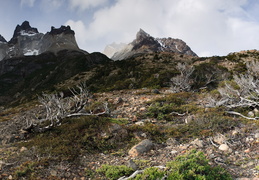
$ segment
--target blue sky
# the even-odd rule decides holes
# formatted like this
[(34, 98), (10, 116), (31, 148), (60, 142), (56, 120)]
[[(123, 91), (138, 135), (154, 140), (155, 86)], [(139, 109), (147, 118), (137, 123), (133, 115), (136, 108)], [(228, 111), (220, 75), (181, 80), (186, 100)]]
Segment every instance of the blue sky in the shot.
[(127, 43), (133, 40), (138, 30), (141, 28), (154, 37), (169, 37), (182, 39), (200, 56), (225, 55), (231, 52), (253, 49), (259, 49), (259, 0), (0, 0), (0, 16), (2, 17), (0, 21), (0, 34), (8, 40), (12, 37), (15, 28), (17, 24), (21, 24), (24, 20), (28, 20), (32, 27), (36, 27), (39, 31), (44, 33), (50, 30), (51, 26), (59, 27), (62, 25), (70, 25), (72, 29), (76, 32), (76, 37), (79, 47), (89, 52), (98, 51), (102, 52), (105, 46), (114, 42), (118, 43), (122, 42)]

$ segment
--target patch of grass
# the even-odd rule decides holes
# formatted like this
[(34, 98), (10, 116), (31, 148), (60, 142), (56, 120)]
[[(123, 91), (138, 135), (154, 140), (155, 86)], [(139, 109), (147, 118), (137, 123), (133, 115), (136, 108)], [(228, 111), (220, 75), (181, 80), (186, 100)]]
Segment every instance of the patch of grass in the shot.
[(135, 161), (134, 159), (134, 163), (140, 168), (138, 169), (144, 169), (148, 167), (150, 167), (151, 163), (151, 161), (150, 160), (140, 159), (136, 159)]
[(151, 104), (150, 105), (146, 114), (146, 116), (151, 118), (155, 118), (159, 120), (163, 120), (172, 121), (174, 118), (174, 114), (171, 113), (174, 112), (182, 114), (188, 112), (188, 113), (192, 113), (197, 112), (199, 108), (197, 106), (190, 104), (188, 104), (190, 100), (191, 99), (195, 97), (194, 93), (184, 92), (180, 92), (182, 93), (174, 93), (165, 97), (160, 98), (147, 102), (147, 104)]
[(26, 161), (28, 162), (25, 162), (18, 167), (16, 168), (15, 173), (15, 177), (19, 179), (20, 178), (25, 177), (30, 178), (30, 177), (32, 174), (34, 170), (34, 167), (35, 163), (30, 161)]
[(40, 154), (46, 156), (51, 155), (51, 157), (56, 158), (62, 160), (73, 160), (78, 157), (82, 149), (85, 151), (93, 153), (111, 149), (116, 147), (116, 145), (106, 141), (105, 137), (100, 136), (101, 132), (107, 130), (108, 125), (111, 123), (109, 119), (110, 118), (91, 116), (86, 116), (82, 117), (72, 118), (65, 119), (62, 125), (42, 134), (36, 134), (35, 136), (31, 137), (30, 141), (21, 144), (28, 147), (35, 147)]
[(119, 124), (120, 125), (124, 125), (128, 124), (128, 119), (122, 118), (110, 118), (110, 122), (113, 123)]
[[(219, 133), (223, 133), (228, 131), (234, 128), (238, 123), (237, 121), (233, 120), (233, 118), (226, 116), (223, 115), (223, 113), (217, 112), (207, 112), (209, 113), (201, 114), (197, 114), (193, 120), (190, 123), (181, 125), (178, 126), (178, 132), (182, 132), (178, 135), (184, 134), (185, 137), (192, 137), (209, 136), (214, 134), (218, 132)], [(173, 134), (175, 134), (174, 131)]]
[(140, 132), (138, 131), (144, 132), (153, 140), (156, 142), (164, 142), (166, 140), (166, 136), (164, 131), (164, 127), (162, 125), (158, 125), (151, 123), (145, 123), (144, 126), (134, 125), (133, 125), (129, 127), (128, 126), (128, 130), (133, 134), (133, 132)]

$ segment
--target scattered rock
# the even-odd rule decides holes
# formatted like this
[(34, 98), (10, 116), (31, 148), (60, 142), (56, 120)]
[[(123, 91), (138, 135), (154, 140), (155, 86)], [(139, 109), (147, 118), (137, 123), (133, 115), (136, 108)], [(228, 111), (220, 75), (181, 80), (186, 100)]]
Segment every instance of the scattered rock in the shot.
[(244, 150), (245, 153), (249, 153), (250, 151), (249, 147), (248, 149)]
[(0, 170), (1, 170), (4, 163), (4, 161), (0, 160)]
[(131, 148), (128, 153), (130, 156), (135, 157), (140, 155), (151, 150), (153, 146), (153, 145), (152, 141), (151, 141), (147, 139), (146, 139), (142, 141), (136, 145)]
[(112, 142), (121, 141), (127, 137), (128, 135), (128, 131), (121, 126), (117, 124), (113, 124), (109, 127), (109, 131), (112, 135), (111, 136), (112, 138), (108, 141)]
[(117, 131), (122, 129), (123, 128), (119, 125), (115, 123), (109, 126), (109, 130), (112, 134), (113, 133)]
[(26, 147), (22, 147), (20, 150), (20, 152), (23, 152), (28, 150)]
[(57, 176), (57, 171), (53, 170), (50, 171), (51, 176)]
[(203, 141), (198, 139), (199, 138), (196, 139), (189, 144), (191, 144), (199, 148), (202, 148), (203, 146)]
[(154, 89), (153, 88), (152, 93), (156, 94), (160, 94), (160, 93), (158, 89)]
[(227, 139), (224, 135), (220, 134), (216, 135), (213, 139), (213, 141), (217, 143), (218, 144), (223, 144)]
[(233, 136), (235, 136), (239, 134), (239, 131), (237, 130), (233, 130), (232, 133)]
[(247, 142), (251, 142), (254, 141), (254, 138), (252, 137), (248, 137), (244, 140)]
[(147, 110), (146, 109), (145, 107), (142, 107), (138, 110), (143, 111)]
[(143, 121), (139, 121), (134, 124), (141, 126), (144, 126), (144, 122)]
[(253, 111), (249, 111), (251, 112), (248, 112), (248, 117), (254, 117), (255, 115)]
[(138, 167), (136, 163), (131, 159), (128, 161), (128, 167), (132, 168), (134, 171), (138, 169)]
[(230, 149), (228, 145), (226, 144), (222, 144), (219, 146), (219, 150), (224, 151), (229, 151)]
[(184, 120), (185, 123), (188, 124), (192, 121), (194, 120), (194, 115), (188, 115)]
[(71, 173), (69, 172), (65, 172), (64, 176), (67, 178), (69, 178), (71, 175)]
[(120, 104), (123, 103), (123, 99), (120, 97), (116, 99), (116, 104)]
[(253, 136), (258, 139), (259, 137), (259, 133), (257, 133)]
[(178, 153), (178, 151), (174, 150), (173, 149), (170, 153), (173, 155)]
[(139, 132), (135, 132), (133, 133), (136, 139), (137, 138), (138, 140), (142, 140), (147, 138), (147, 134), (141, 131), (137, 131)]
[(167, 145), (170, 146), (174, 146), (179, 145), (179, 142), (174, 138), (168, 138), (166, 142)]
[(213, 160), (218, 164), (224, 164), (225, 162), (225, 160), (220, 157), (217, 157)]

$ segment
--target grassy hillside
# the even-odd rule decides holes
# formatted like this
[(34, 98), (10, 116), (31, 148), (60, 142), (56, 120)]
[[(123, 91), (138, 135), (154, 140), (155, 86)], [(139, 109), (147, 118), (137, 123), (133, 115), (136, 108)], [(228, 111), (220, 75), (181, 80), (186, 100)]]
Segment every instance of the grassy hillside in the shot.
[[(20, 59), (11, 59), (12, 63), (1, 62), (1, 67), (5, 66), (11, 69), (0, 75), (0, 82), (4, 85), (0, 93), (2, 105), (0, 112), (0, 178), (5, 179), (115, 179), (124, 176), (129, 176), (137, 170), (143, 170), (134, 179), (155, 179), (167, 176), (173, 179), (193, 179), (197, 178), (214, 179), (228, 179), (240, 177), (258, 177), (259, 169), (258, 143), (259, 139), (258, 106), (233, 106), (235, 95), (227, 102), (220, 92), (227, 85), (237, 93), (243, 88), (235, 82), (236, 74), (245, 78), (247, 73), (254, 77), (249, 79), (257, 84), (258, 70), (248, 72), (247, 62), (258, 62), (259, 54), (256, 50), (237, 53), (233, 53), (223, 57), (211, 57), (203, 58), (186, 56), (169, 53), (155, 53), (147, 54), (121, 61), (112, 61), (100, 53), (84, 54), (73, 52), (62, 52), (58, 55), (50, 54), (34, 57), (28, 57)], [(52, 119), (45, 119), (47, 112), (44, 105), (38, 101), (37, 96), (41, 96), (42, 92), (56, 94), (55, 98), (64, 99), (62, 106), (69, 105), (71, 99), (76, 99), (80, 96), (74, 90), (79, 83), (85, 83), (90, 93), (84, 106), (80, 113), (92, 113), (93, 115), (81, 116), (60, 116), (59, 123), (43, 132), (32, 129), (25, 129), (32, 121), (41, 127), (47, 127), (51, 125)], [(152, 149), (134, 157), (128, 153), (130, 149), (144, 139), (149, 139), (153, 144)], [(176, 92), (173, 86), (177, 86), (175, 79), (184, 80), (182, 76), (188, 68), (193, 69), (185, 82), (191, 87), (187, 90), (183, 88)], [(104, 102), (110, 110), (99, 116), (94, 115), (104, 111)], [(257, 96), (256, 90), (249, 97), (250, 102)], [(240, 113), (245, 116), (228, 113), (234, 111)], [(179, 63), (187, 68), (183, 70), (178, 67)], [(128, 163), (135, 163), (136, 168)], [(19, 65), (13, 65), (19, 61)], [(226, 149), (222, 150), (222, 144)], [(58, 94), (62, 91), (63, 95)]]

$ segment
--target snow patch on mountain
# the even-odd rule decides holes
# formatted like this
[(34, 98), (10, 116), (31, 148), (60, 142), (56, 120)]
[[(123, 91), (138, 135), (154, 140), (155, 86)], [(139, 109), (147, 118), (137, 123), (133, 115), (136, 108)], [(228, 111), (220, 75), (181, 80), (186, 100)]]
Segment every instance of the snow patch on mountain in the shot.
[(23, 56), (30, 56), (35, 55), (39, 55), (39, 50), (37, 49), (33, 49), (35, 50), (29, 50), (23, 54), (25, 55)]

